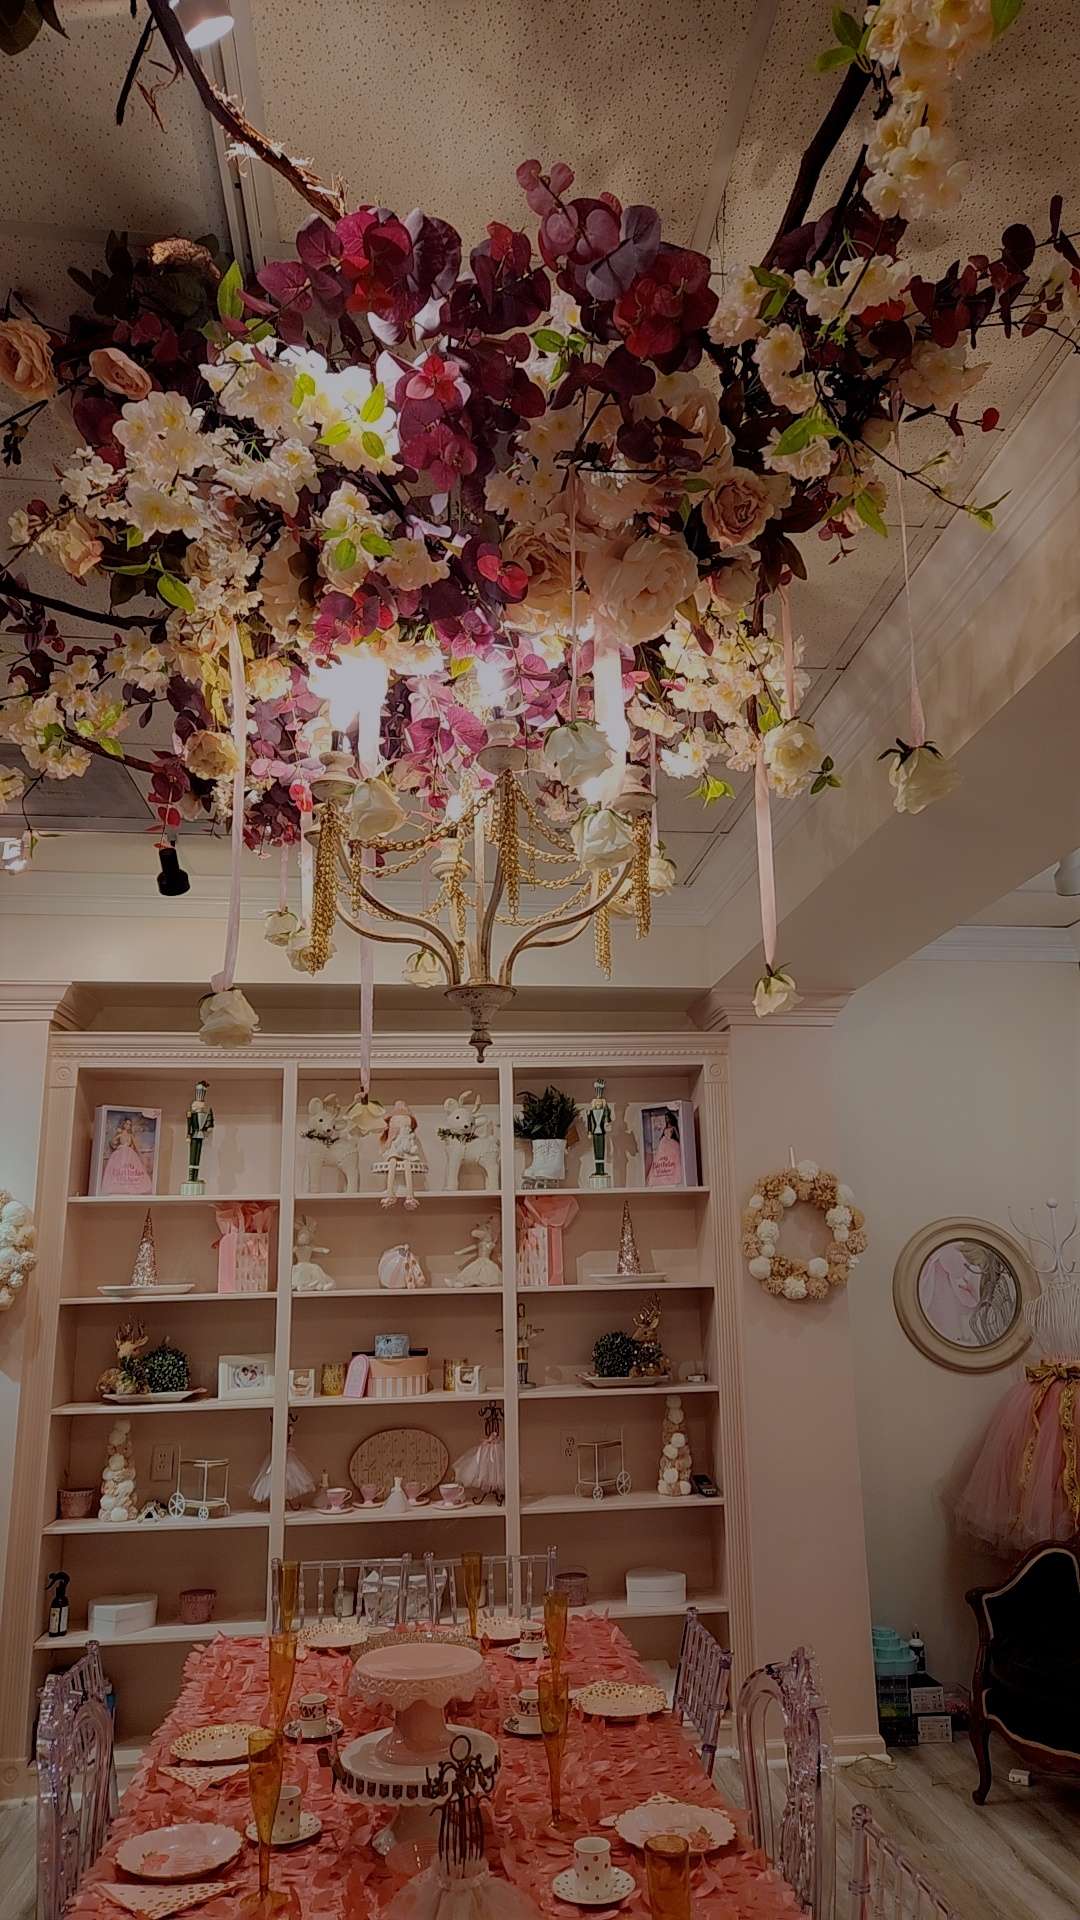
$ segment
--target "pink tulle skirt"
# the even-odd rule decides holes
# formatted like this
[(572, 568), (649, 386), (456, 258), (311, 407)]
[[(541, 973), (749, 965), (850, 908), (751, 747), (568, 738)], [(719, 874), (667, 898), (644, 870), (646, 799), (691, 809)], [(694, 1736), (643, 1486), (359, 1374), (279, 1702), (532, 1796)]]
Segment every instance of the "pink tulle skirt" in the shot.
[(1045, 1540), (1070, 1540), (1078, 1528), (1062, 1489), (1063, 1456), (1060, 1405), (1065, 1383), (1054, 1379), (1038, 1409), (1038, 1431), (1028, 1478), (1022, 1485), (1024, 1456), (1033, 1430), (1032, 1406), (1040, 1386), (1024, 1378), (1010, 1390), (992, 1416), (971, 1473), (956, 1503), (956, 1520), (964, 1530), (997, 1547), (1022, 1551)]

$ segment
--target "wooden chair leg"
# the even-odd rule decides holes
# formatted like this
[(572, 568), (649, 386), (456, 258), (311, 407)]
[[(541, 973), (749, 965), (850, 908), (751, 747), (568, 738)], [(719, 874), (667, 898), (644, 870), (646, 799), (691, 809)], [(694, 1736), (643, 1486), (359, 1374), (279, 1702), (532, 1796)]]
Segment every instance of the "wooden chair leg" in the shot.
[(985, 1805), (992, 1782), (992, 1772), (990, 1754), (990, 1735), (988, 1726), (984, 1720), (973, 1716), (970, 1723), (969, 1736), (979, 1769), (979, 1782), (973, 1793), (973, 1799), (976, 1805)]

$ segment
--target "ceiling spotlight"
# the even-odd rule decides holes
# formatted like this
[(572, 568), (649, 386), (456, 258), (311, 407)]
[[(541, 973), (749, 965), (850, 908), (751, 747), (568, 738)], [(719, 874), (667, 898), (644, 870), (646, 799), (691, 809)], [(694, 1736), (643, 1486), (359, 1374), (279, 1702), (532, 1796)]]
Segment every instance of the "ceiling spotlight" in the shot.
[(173, 836), (169, 836), (167, 843), (158, 847), (160, 870), (157, 880), (157, 887), (160, 894), (165, 897), (179, 897), (190, 891), (190, 878), (180, 864)]
[(226, 0), (170, 0), (170, 4), (182, 29), (188, 45), (194, 52), (204, 51), (221, 40), (233, 30), (234, 22)]
[(1061, 897), (1072, 898), (1080, 895), (1080, 848), (1064, 856), (1056, 868), (1053, 876), (1055, 892)]

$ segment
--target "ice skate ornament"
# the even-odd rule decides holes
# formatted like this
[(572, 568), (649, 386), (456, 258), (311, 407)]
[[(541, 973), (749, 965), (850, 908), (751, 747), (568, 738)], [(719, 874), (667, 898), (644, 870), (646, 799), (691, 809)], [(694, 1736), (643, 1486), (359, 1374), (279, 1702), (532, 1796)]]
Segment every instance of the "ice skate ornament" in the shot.
[(456, 1275), (447, 1277), (446, 1284), (449, 1288), (464, 1289), (480, 1288), (489, 1290), (501, 1288), (502, 1274), (500, 1266), (492, 1256), (496, 1241), (495, 1229), (492, 1223), (482, 1222), (472, 1230), (470, 1238), (475, 1245), (456, 1250), (456, 1257), (470, 1256)]
[[(390, 1209), (403, 1196), (406, 1210), (416, 1210), (419, 1203), (415, 1193), (415, 1177), (427, 1171), (417, 1131), (418, 1122), (404, 1101), (398, 1099), (384, 1118), (380, 1138), (381, 1154), (374, 1164), (374, 1172), (386, 1174), (386, 1190), (382, 1200), (383, 1207)], [(402, 1196), (398, 1192), (399, 1179), (402, 1187)]]
[(329, 1248), (315, 1244), (314, 1236), (317, 1230), (311, 1217), (300, 1215), (294, 1227), (293, 1264), (291, 1275), (291, 1287), (294, 1292), (320, 1292), (334, 1289), (334, 1280), (313, 1256), (327, 1253)]
[(325, 1098), (314, 1097), (308, 1101), (307, 1115), (300, 1128), (300, 1138), (304, 1148), (306, 1191), (314, 1195), (320, 1191), (324, 1169), (329, 1165), (344, 1176), (346, 1193), (356, 1193), (359, 1189), (360, 1143), (363, 1136), (370, 1128), (358, 1123), (353, 1110), (344, 1106), (336, 1095)]
[(479, 1166), (483, 1173), (485, 1190), (496, 1190), (499, 1184), (500, 1160), (499, 1145), (491, 1118), (481, 1113), (481, 1097), (468, 1089), (455, 1098), (447, 1098), (444, 1102), (445, 1121), (438, 1128), (438, 1137), (443, 1144), (446, 1161), (445, 1185), (448, 1190), (455, 1191), (459, 1188), (461, 1170), (467, 1166)]

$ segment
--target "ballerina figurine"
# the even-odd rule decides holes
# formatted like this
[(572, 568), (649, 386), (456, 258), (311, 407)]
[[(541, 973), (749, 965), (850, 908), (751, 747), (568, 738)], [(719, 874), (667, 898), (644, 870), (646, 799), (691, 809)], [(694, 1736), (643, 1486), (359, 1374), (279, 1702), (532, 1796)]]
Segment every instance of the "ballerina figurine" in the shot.
[(293, 1265), (291, 1273), (291, 1286), (293, 1291), (300, 1292), (333, 1290), (334, 1280), (313, 1256), (328, 1253), (329, 1248), (314, 1244), (314, 1237), (317, 1230), (314, 1222), (310, 1217), (301, 1215), (296, 1222), (294, 1230)]
[(475, 1250), (470, 1246), (456, 1250), (456, 1257), (471, 1256), (455, 1277), (448, 1279), (446, 1284), (453, 1288), (501, 1288), (502, 1276), (500, 1265), (492, 1258), (496, 1235), (490, 1222), (482, 1222), (472, 1230), (470, 1238), (475, 1244)]
[(427, 1171), (417, 1131), (417, 1119), (403, 1100), (396, 1100), (384, 1119), (380, 1135), (381, 1156), (374, 1164), (373, 1171), (386, 1174), (386, 1190), (381, 1203), (385, 1209), (394, 1206), (398, 1198), (398, 1177), (400, 1173), (403, 1188), (404, 1204), (407, 1210), (416, 1210), (419, 1203), (414, 1190), (415, 1176)]

